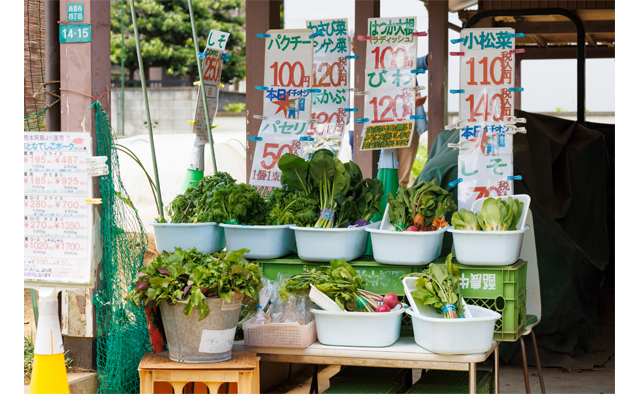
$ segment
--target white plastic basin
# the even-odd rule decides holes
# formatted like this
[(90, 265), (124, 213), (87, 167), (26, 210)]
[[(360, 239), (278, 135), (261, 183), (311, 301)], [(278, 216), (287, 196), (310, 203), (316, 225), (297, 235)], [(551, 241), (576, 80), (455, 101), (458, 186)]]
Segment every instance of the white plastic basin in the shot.
[(486, 231), (456, 230), (452, 227), (447, 230), (452, 233), (456, 259), (462, 264), (469, 265), (494, 266), (504, 266), (513, 264), (518, 260), (523, 241), (524, 233), (529, 230), (529, 226), (525, 225), (522, 230), (504, 231)]
[(196, 248), (199, 252), (207, 254), (218, 252), (225, 247), (225, 238), (224, 231), (215, 222), (205, 223), (162, 223), (152, 222), (148, 224), (153, 227), (156, 240), (156, 247), (159, 252), (166, 251), (173, 253), (177, 247), (184, 249)]
[(467, 305), (474, 317), (470, 318), (446, 319), (442, 315), (438, 315), (432, 307), (432, 316), (425, 316), (417, 313), (411, 308), (406, 309), (406, 313), (411, 314), (414, 337), (417, 344), (433, 353), (446, 354), (458, 354), (483, 353), (490, 349), (492, 344), (495, 322), (502, 315), (488, 309), (472, 305)]
[(278, 258), (284, 256), (293, 252), (295, 247), (295, 239), (294, 234), (289, 225), (267, 226), (248, 226), (225, 224), (220, 224), (220, 227), (224, 228), (227, 250), (236, 250), (244, 248), (251, 250), (243, 256), (250, 259), (263, 259)]
[(389, 346), (397, 341), (400, 335), (401, 321), (405, 308), (389, 312), (341, 312), (319, 310), (315, 307), (310, 310), (315, 316), (318, 340), (323, 345), (344, 346), (379, 347)]
[(437, 259), (441, 251), (444, 235), (449, 226), (446, 226), (435, 231), (415, 232), (405, 231), (401, 232), (392, 230), (382, 230), (370, 228), (365, 229), (371, 234), (372, 249), (375, 261), (385, 264), (396, 265), (404, 265), (419, 266), (428, 264)]
[(363, 227), (351, 228), (335, 228), (327, 229), (321, 228), (290, 226), (295, 234), (298, 255), (302, 260), (311, 261), (328, 262), (335, 259), (343, 259), (347, 261), (353, 260), (361, 256), (366, 252), (367, 236), (366, 228), (378, 228), (380, 223), (376, 222)]

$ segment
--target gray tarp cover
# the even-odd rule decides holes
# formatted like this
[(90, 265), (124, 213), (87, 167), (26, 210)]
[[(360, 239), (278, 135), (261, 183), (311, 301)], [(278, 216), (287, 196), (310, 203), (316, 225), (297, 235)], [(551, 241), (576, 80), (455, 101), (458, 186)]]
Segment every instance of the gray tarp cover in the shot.
[[(514, 194), (528, 194), (532, 197), (531, 208), (534, 219), (537, 252), (541, 290), (542, 316), (540, 324), (534, 327), (543, 365), (571, 368), (591, 366), (573, 362), (573, 357), (595, 352), (601, 354), (592, 364), (603, 362), (613, 353), (613, 349), (605, 349), (597, 323), (597, 305), (600, 285), (611, 256), (608, 228), (613, 219), (613, 137), (614, 125), (589, 124), (585, 127), (573, 121), (516, 110), (515, 116), (526, 118), (527, 134), (517, 134), (514, 138), (514, 175), (522, 175), (522, 181), (514, 181)], [(448, 148), (446, 144), (459, 142), (459, 130), (444, 131), (436, 138), (428, 160), (416, 182), (435, 180), (445, 189), (451, 190), (447, 183), (457, 179), (457, 163), (458, 151)], [(517, 342), (501, 344), (501, 355), (506, 362), (521, 363)], [(451, 250), (451, 234), (446, 234), (442, 257)], [(457, 188), (452, 190), (457, 201)]]

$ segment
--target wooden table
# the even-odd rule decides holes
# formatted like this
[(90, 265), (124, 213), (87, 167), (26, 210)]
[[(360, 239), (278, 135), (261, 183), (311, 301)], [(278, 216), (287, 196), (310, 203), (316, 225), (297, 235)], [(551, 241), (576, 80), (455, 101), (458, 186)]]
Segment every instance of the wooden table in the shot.
[[(321, 344), (317, 341), (305, 349), (256, 347), (244, 346), (244, 341), (235, 341), (233, 351), (252, 351), (257, 353), (261, 360), (266, 361), (296, 363), (359, 366), (424, 369), (469, 371), (470, 393), (476, 394), (476, 372), (477, 364), (486, 361), (493, 352), (494, 356), (494, 366), (495, 392), (498, 393), (498, 343), (494, 341), (488, 351), (478, 354), (456, 355), (445, 355), (432, 353), (417, 345), (412, 337), (400, 337), (396, 343), (388, 347), (374, 348), (328, 346)], [(317, 391), (317, 380), (312, 383), (312, 391), (315, 382)]]
[(238, 383), (238, 394), (260, 393), (259, 378), (259, 364), (260, 358), (253, 351), (241, 351), (234, 349), (231, 359), (223, 362), (200, 364), (183, 363), (171, 361), (167, 351), (158, 354), (146, 353), (140, 363), (138, 368), (140, 376), (140, 394), (149, 394), (154, 393), (154, 382), (165, 382), (172, 386), (175, 393), (182, 393), (185, 385), (190, 382), (201, 382), (208, 387), (210, 393), (217, 393), (220, 386), (224, 383)]

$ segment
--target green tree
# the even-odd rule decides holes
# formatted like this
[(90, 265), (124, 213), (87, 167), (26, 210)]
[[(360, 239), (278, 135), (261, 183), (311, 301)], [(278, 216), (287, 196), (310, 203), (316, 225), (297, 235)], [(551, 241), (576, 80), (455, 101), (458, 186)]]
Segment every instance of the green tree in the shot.
[[(191, 83), (198, 79), (198, 74), (188, 4), (187, 0), (134, 0), (142, 54), (146, 76), (150, 67), (166, 67), (168, 74), (174, 76), (188, 76)], [(223, 83), (230, 83), (235, 78), (244, 79), (246, 71), (245, 57), (246, 51), (246, 37), (244, 12), (244, 0), (192, 0), (192, 4), (200, 51), (204, 50), (209, 31), (213, 29), (231, 33), (227, 42), (226, 51), (229, 55), (229, 61), (224, 63), (221, 79)], [(125, 51), (124, 62), (128, 75), (128, 79), (133, 79), (134, 72), (139, 68), (134, 37), (129, 1), (124, 1), (124, 35)], [(121, 1), (116, 0), (111, 2), (111, 63), (121, 65)]]

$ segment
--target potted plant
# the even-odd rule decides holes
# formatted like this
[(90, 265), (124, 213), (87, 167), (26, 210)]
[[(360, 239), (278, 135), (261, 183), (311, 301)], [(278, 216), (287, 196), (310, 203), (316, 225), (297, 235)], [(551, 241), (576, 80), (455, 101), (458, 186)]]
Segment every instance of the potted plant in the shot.
[(149, 224), (154, 227), (157, 250), (162, 251), (172, 252), (177, 248), (185, 249), (194, 248), (203, 253), (212, 253), (222, 250), (225, 246), (224, 232), (218, 225), (213, 207), (214, 195), (217, 189), (236, 182), (227, 172), (219, 172), (214, 175), (206, 176), (194, 186), (186, 189), (184, 193), (177, 195), (167, 208), (170, 221), (159, 218)]
[(164, 251), (151, 264), (140, 269), (138, 273), (135, 288), (126, 296), (125, 300), (131, 301), (137, 306), (143, 305), (147, 308), (159, 307), (169, 349), (170, 360), (191, 363), (204, 363), (224, 361), (231, 358), (231, 350), (243, 300), (257, 299), (259, 290), (262, 286), (262, 271), (258, 265), (247, 261), (243, 256), (249, 250), (243, 249), (234, 251), (211, 254), (200, 253), (195, 249), (184, 250), (176, 248), (174, 254)]

